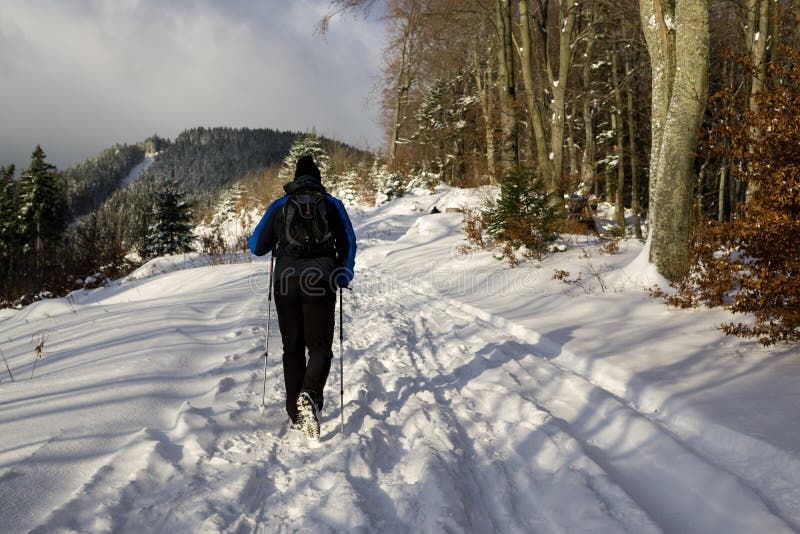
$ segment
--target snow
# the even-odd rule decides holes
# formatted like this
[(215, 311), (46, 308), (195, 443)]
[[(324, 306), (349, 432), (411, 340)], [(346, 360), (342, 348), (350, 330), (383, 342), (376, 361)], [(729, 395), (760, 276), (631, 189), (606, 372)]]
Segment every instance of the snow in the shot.
[[(212, 266), (198, 253), (152, 260), (124, 281), (33, 304), (19, 311), (0, 310), (0, 343), (17, 381), (0, 382), (0, 532), (269, 532), (278, 531), (639, 532), (787, 532), (800, 529), (800, 352), (796, 346), (761, 348), (752, 342), (723, 336), (715, 326), (732, 317), (724, 311), (670, 309), (650, 299), (641, 287), (660, 280), (647, 261), (647, 244), (622, 240), (618, 254), (603, 254), (594, 236), (563, 236), (563, 252), (511, 269), (484, 250), (463, 255), (462, 213), (445, 213), (442, 207), (474, 206), (497, 191), (440, 188), (434, 196), (419, 191), (375, 208), (351, 209), (360, 245), (354, 291), (344, 294), (344, 436), (340, 435), (339, 346), (328, 383), (320, 443), (309, 443), (289, 429), (283, 408), (280, 341), (274, 309), (271, 316), (265, 412), (261, 414), (267, 306), (265, 291), (268, 259)], [(582, 287), (552, 279), (555, 268), (583, 275)], [(31, 378), (35, 345), (45, 335), (44, 355)], [(435, 204), (443, 213), (427, 214)]]
[(126, 177), (122, 180), (122, 187), (128, 187), (140, 177), (152, 164), (158, 154), (156, 153), (147, 153), (143, 161), (133, 167)]

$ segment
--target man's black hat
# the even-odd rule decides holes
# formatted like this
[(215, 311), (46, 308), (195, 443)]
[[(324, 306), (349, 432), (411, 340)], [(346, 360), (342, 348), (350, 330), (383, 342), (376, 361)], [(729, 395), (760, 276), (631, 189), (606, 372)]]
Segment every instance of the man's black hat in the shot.
[(297, 161), (295, 174), (295, 178), (306, 175), (312, 176), (321, 182), (321, 174), (311, 155), (304, 155)]

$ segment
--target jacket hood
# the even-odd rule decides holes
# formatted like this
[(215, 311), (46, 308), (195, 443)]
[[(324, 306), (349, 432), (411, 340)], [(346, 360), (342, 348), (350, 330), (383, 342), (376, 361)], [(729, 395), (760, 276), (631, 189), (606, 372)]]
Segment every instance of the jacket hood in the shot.
[(288, 194), (292, 194), (301, 189), (314, 190), (325, 193), (326, 189), (316, 177), (309, 175), (303, 175), (296, 178), (292, 181), (284, 185), (284, 191)]

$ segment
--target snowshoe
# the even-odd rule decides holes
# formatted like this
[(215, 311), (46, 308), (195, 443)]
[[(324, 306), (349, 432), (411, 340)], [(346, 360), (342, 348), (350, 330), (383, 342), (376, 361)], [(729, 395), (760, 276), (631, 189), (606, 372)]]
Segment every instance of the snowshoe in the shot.
[(308, 393), (303, 392), (299, 395), (297, 400), (298, 416), (298, 424), (301, 430), (306, 437), (312, 439), (318, 439), (320, 434), (320, 427), (318, 419), (318, 409), (316, 404)]

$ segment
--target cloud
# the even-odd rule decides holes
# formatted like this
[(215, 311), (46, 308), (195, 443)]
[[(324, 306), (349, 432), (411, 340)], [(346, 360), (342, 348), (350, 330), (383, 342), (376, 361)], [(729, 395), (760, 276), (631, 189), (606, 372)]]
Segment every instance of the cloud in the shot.
[(376, 23), (353, 18), (334, 22), (325, 38), (314, 34), (315, 26), (327, 9), (327, 0), (226, 0), (170, 0), (71, 0), (32, 0), (24, 2), (0, 0), (0, 100), (3, 111), (0, 121), (0, 165), (12, 162), (23, 168), (35, 144), (42, 144), (51, 161), (61, 167), (74, 164), (117, 142), (136, 142), (154, 133), (170, 137), (191, 126), (241, 126), (316, 131), (362, 146), (381, 147), (383, 139), (377, 120), (377, 102), (367, 100), (379, 73), (383, 28)]

